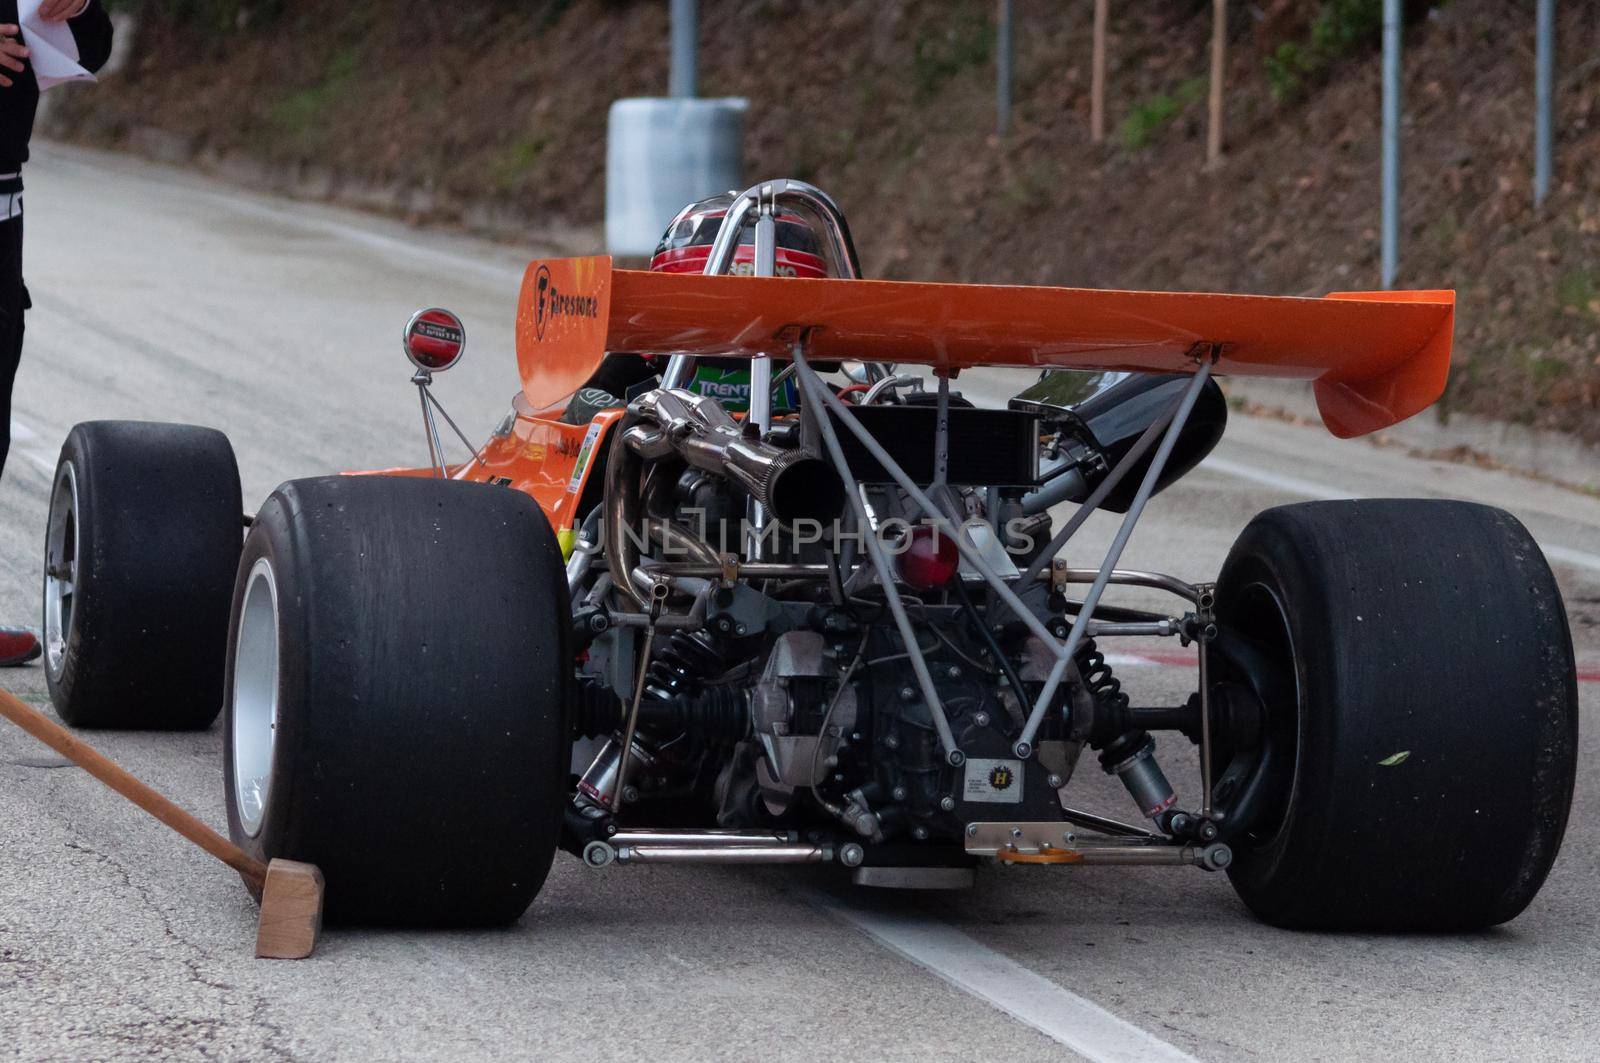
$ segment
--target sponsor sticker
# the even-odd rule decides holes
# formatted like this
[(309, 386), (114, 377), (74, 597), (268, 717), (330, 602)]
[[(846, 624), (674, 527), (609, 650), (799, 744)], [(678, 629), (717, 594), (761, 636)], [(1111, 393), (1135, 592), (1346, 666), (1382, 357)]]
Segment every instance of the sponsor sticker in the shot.
[(557, 288), (548, 265), (540, 265), (535, 276), (535, 334), (537, 339), (542, 341), (549, 323), (557, 317), (572, 317), (599, 318), (599, 302), (596, 296), (570, 293)]
[(579, 493), (585, 474), (603, 427), (601, 423), (597, 421), (591, 423), (585, 436), (577, 457), (573, 472), (566, 490), (570, 494)]
[(963, 800), (970, 802), (1017, 803), (1022, 800), (1024, 763), (1020, 760), (1004, 759), (975, 759), (966, 761), (963, 792)]

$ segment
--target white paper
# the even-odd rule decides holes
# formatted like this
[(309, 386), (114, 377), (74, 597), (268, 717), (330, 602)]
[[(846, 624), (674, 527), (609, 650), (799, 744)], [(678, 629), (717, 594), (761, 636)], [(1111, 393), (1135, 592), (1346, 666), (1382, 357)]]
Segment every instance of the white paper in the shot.
[(79, 64), (79, 51), (70, 27), (66, 22), (49, 22), (42, 19), (38, 12), (42, 0), (18, 0), (19, 21), (23, 42), (30, 50), (29, 58), (41, 93), (65, 82), (97, 80), (94, 75)]

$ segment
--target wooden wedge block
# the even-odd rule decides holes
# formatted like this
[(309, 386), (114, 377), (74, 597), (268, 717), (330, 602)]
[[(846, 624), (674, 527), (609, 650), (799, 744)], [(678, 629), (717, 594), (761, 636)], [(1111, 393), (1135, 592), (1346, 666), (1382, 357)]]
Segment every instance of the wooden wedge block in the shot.
[(321, 928), (325, 879), (315, 865), (274, 858), (268, 866), (261, 897), (260, 918), (255, 954), (258, 958), (281, 959), (301, 959), (312, 955)]

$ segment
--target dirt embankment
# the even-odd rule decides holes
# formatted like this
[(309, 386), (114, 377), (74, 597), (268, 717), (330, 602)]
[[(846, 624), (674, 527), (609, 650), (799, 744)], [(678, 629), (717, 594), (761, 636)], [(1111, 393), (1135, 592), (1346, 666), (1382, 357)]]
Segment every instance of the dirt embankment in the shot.
[[(750, 98), (746, 151), (749, 176), (797, 175), (828, 188), (850, 213), (868, 272), (878, 276), (1307, 294), (1378, 286), (1379, 68), (1369, 21), (1377, 0), (1260, 0), (1232, 5), (1226, 159), (1214, 173), (1203, 169), (1209, 3), (1114, 4), (1106, 143), (1089, 143), (1090, 4), (1019, 0), (1013, 132), (1002, 143), (994, 135), (992, 4), (964, 0), (702, 0), (701, 92)], [(588, 230), (602, 214), (606, 107), (618, 96), (661, 94), (666, 84), (666, 5), (658, 0), (464, 0), (460, 3), (149, 0), (129, 68), (57, 108), (57, 126), (91, 142), (120, 144), (153, 126), (198, 156), (250, 155), (307, 175), (404, 190), (382, 201), (425, 220), (542, 219)], [(1544, 212), (1532, 210), (1533, 0), (1455, 0), (1440, 7), (1411, 2), (1406, 44), (1402, 285), (1459, 289), (1457, 363), (1443, 411), (1467, 410), (1600, 440), (1600, 0), (1561, 4), (1556, 177)]]

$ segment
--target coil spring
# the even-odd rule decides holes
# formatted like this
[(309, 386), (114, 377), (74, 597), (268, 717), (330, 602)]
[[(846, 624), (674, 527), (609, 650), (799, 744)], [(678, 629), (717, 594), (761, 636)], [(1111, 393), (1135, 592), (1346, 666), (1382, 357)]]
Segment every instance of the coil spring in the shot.
[(713, 638), (705, 632), (674, 631), (668, 638), (664, 647), (657, 652), (647, 669), (646, 690), (651, 696), (665, 700), (696, 690), (702, 681), (723, 669), (724, 659)]
[(1120, 682), (1093, 639), (1085, 639), (1076, 656), (1076, 663), (1084, 686), (1097, 702), (1109, 708), (1125, 708), (1129, 702), (1128, 695), (1122, 692)]

